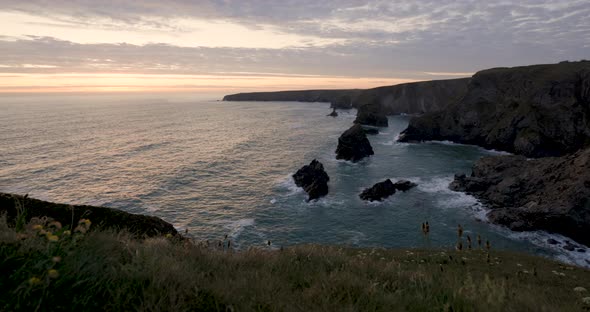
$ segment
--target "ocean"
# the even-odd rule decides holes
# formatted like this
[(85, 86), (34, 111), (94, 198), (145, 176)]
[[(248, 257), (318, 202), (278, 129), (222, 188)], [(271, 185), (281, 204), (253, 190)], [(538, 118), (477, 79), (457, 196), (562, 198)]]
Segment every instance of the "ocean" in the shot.
[[(589, 253), (568, 252), (545, 242), (550, 238), (564, 241), (568, 238), (541, 232), (516, 233), (486, 222), (485, 207), (473, 197), (449, 190), (448, 185), (456, 173), (467, 173), (478, 158), (502, 153), (471, 146), (440, 142), (416, 144), (398, 143), (395, 139), (408, 123), (410, 116), (389, 116), (390, 127), (381, 129), (378, 135), (368, 136), (376, 155), (355, 164), (334, 159), (339, 135), (353, 124), (356, 111), (340, 111), (337, 118), (328, 117), (329, 103), (267, 102), (226, 102), (189, 95), (173, 96), (166, 94), (143, 96), (133, 95), (78, 95), (0, 96), (0, 191), (24, 194), (54, 202), (108, 206), (130, 212), (158, 216), (196, 239), (222, 240), (227, 234), (235, 248), (242, 249), (254, 246), (266, 248), (312, 243), (362, 247), (451, 248), (457, 243), (457, 225), (461, 224), (474, 241), (477, 234), (491, 242), (492, 248), (516, 250), (556, 258), (571, 263), (588, 266)], [(314, 159), (321, 161), (330, 177), (328, 196), (316, 202), (307, 202), (305, 192), (294, 185), (291, 174)], [(387, 178), (395, 180), (405, 179), (416, 182), (419, 186), (405, 193), (399, 192), (383, 202), (368, 204), (357, 197), (362, 190)], [(430, 222), (431, 232), (427, 239), (421, 234), (421, 223)]]

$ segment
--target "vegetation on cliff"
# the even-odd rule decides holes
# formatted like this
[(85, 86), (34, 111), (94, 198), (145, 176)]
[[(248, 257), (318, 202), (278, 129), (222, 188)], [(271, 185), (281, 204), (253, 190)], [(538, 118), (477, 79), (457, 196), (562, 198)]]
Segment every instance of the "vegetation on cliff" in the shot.
[(281, 248), (252, 249), (235, 252), (227, 239), (214, 242), (195, 242), (168, 234), (142, 239), (127, 232), (104, 229), (89, 219), (78, 220), (74, 229), (47, 218), (33, 218), (19, 228), (9, 225), (5, 216), (1, 216), (0, 224), (0, 310), (9, 311), (313, 311), (577, 311), (590, 308), (590, 271), (534, 256), (500, 251), (477, 245), (459, 251), (441, 250), (391, 250), (376, 248), (361, 249), (310, 245)]

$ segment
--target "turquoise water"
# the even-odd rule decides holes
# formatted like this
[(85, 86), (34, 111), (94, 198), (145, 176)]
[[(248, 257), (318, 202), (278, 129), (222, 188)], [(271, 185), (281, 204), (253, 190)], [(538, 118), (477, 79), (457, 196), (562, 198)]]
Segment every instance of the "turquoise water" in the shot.
[[(408, 144), (395, 142), (396, 136), (406, 127), (409, 117), (401, 116), (390, 117), (390, 127), (382, 129), (380, 134), (369, 137), (376, 155), (356, 164), (336, 160), (334, 155), (339, 135), (353, 123), (355, 111), (341, 112), (338, 118), (325, 117), (330, 112), (328, 103), (248, 102), (222, 102), (186, 97), (178, 98), (119, 96), (49, 96), (45, 97), (0, 97), (0, 191), (26, 193), (34, 197), (57, 202), (100, 205), (161, 217), (198, 239), (220, 239), (227, 234), (237, 248), (264, 246), (271, 239), (273, 248), (303, 243), (337, 244), (355, 246), (404, 247), (451, 247), (455, 245), (457, 224), (461, 224), (472, 238), (477, 234), (492, 242), (493, 248), (511, 249), (552, 256), (568, 261), (584, 263), (585, 254), (567, 253), (544, 243), (551, 236), (545, 233), (514, 233), (485, 222), (485, 208), (473, 197), (450, 191), (447, 187), (455, 173), (469, 173), (473, 162), (483, 156), (497, 153), (472, 146), (441, 143)], [(328, 196), (316, 202), (306, 203), (306, 194), (292, 183), (291, 174), (315, 158), (321, 161), (330, 177)], [(405, 193), (398, 193), (381, 203), (367, 203), (357, 198), (361, 190), (387, 178), (411, 180), (418, 183), (418, 187)], [(425, 240), (421, 233), (421, 224), (428, 220), (431, 225), (430, 240)]]

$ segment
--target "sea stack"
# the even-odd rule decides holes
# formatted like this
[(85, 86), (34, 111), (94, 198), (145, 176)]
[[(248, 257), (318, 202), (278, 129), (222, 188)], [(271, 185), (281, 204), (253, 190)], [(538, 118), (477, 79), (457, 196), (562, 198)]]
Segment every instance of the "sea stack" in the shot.
[(308, 201), (317, 199), (324, 196), (328, 194), (328, 185), (329, 177), (325, 171), (322, 163), (321, 163), (315, 159), (308, 165), (305, 165), (294, 174), (293, 178), (297, 186), (303, 188), (307, 192), (309, 196)]
[(379, 127), (388, 127), (388, 121), (387, 116), (383, 113), (381, 109), (381, 105), (377, 101), (373, 101), (373, 102), (360, 106), (358, 110), (357, 115), (355, 122), (359, 124), (364, 125)]
[(395, 183), (394, 183), (389, 179), (385, 179), (387, 180), (377, 183), (370, 188), (365, 189), (359, 196), (361, 199), (371, 201), (380, 201), (392, 195), (397, 191), (405, 192), (414, 187), (418, 185), (414, 183), (406, 180), (401, 180)]
[(338, 140), (338, 145), (336, 151), (336, 159), (341, 159), (356, 162), (364, 158), (374, 154), (373, 150), (362, 126), (358, 124), (355, 124), (341, 135)]
[(332, 117), (337, 117), (338, 115), (337, 111), (336, 113), (336, 108), (333, 108), (333, 110), (330, 114), (326, 115)]

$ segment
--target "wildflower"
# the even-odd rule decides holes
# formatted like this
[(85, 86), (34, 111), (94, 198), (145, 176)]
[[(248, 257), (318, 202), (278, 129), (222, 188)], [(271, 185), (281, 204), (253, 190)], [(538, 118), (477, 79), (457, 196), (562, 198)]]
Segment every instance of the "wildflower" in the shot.
[(67, 236), (71, 235), (71, 231), (69, 230), (65, 230), (63, 233), (63, 235)]
[(167, 238), (172, 238), (172, 234), (168, 233), (164, 236)]
[(88, 219), (81, 219), (79, 222), (79, 224), (84, 224), (87, 226), (85, 227), (90, 227), (91, 223), (92, 222)]
[(58, 263), (61, 262), (62, 258), (59, 256), (54, 256), (52, 259), (52, 260), (54, 263)]
[(36, 277), (33, 277), (28, 280), (30, 281), (28, 281), (31, 286), (35, 286), (41, 284), (41, 280), (40, 279)]
[(52, 242), (56, 242), (60, 239), (59, 238), (57, 235), (49, 234), (47, 236), (48, 241)]
[(32, 227), (33, 229), (38, 231), (43, 229), (43, 226), (39, 224), (37, 224)]
[(575, 286), (574, 291), (580, 293), (588, 291), (583, 287), (576, 287)]
[(42, 229), (38, 231), (38, 234), (41, 236), (46, 235), (48, 232)]
[(54, 269), (50, 269), (49, 271), (48, 269), (48, 276), (53, 279), (54, 279), (58, 277), (59, 277), (59, 275), (58, 271)]

